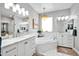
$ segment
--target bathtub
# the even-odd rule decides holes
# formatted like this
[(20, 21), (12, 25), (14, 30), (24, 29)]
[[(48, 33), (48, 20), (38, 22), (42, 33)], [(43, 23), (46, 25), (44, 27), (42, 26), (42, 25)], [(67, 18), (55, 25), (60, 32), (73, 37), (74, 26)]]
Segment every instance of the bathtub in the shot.
[(44, 35), (44, 37), (37, 38), (35, 41), (36, 41), (36, 54), (39, 55), (46, 55), (44, 54), (48, 51), (57, 52), (57, 41), (53, 33), (50, 33), (46, 32), (48, 33), (43, 33)]

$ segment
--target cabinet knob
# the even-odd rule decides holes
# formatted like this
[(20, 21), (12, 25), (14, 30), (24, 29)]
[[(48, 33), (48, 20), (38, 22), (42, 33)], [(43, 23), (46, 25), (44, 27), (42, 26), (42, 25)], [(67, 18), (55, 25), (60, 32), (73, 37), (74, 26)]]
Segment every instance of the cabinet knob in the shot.
[(27, 42), (23, 43), (25, 44), (29, 43)]

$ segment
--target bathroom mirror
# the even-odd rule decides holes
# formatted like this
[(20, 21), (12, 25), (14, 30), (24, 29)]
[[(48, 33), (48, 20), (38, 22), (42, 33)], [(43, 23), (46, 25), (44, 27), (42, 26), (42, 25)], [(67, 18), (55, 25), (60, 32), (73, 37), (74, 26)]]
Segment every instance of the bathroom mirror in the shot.
[(73, 28), (73, 24), (68, 24), (68, 30), (72, 30)]
[(72, 19), (68, 21), (67, 24), (68, 24), (67, 29), (69, 30), (73, 30), (74, 24), (74, 19)]
[(23, 22), (19, 24), (20, 28), (19, 30), (21, 33), (24, 32), (28, 32), (29, 27), (28, 22)]
[(6, 36), (4, 35), (8, 34), (9, 30), (8, 32), (8, 23), (1, 23), (1, 36)]
[(13, 37), (14, 35), (14, 21), (11, 17), (5, 16), (2, 15), (1, 18), (1, 34), (2, 38), (6, 39), (7, 38)]

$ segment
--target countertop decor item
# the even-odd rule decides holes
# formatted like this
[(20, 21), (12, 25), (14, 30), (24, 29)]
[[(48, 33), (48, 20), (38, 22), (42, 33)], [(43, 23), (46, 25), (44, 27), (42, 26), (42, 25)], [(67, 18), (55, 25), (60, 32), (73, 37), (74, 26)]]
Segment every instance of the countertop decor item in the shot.
[(40, 30), (38, 30), (37, 33), (38, 33), (38, 37), (43, 37), (42, 31)]

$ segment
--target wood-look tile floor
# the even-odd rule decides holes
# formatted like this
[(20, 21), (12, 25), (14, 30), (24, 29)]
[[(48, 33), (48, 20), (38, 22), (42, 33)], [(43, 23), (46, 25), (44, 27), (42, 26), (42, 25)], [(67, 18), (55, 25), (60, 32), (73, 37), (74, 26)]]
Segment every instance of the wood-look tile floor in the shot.
[[(78, 54), (71, 48), (62, 47), (58, 46), (57, 48), (57, 52), (63, 53), (71, 56), (78, 56)], [(42, 55), (32, 54), (34, 55), (32, 56), (44, 56)]]
[(67, 54), (73, 56), (78, 56), (78, 55), (72, 48), (60, 47), (58, 45), (57, 50), (58, 52)]

